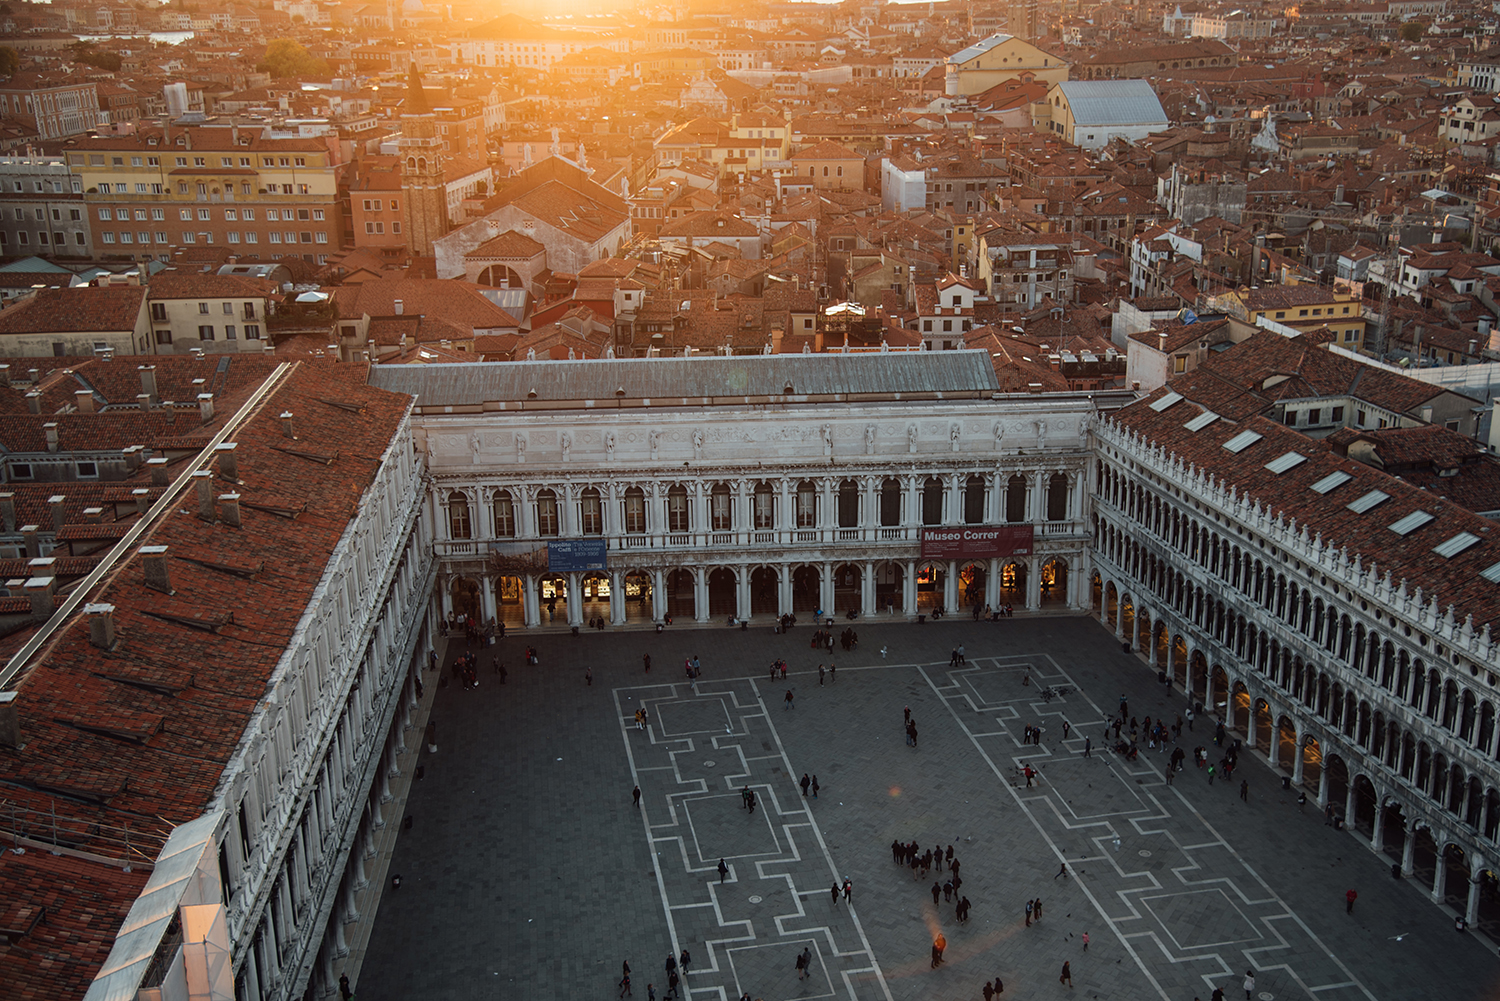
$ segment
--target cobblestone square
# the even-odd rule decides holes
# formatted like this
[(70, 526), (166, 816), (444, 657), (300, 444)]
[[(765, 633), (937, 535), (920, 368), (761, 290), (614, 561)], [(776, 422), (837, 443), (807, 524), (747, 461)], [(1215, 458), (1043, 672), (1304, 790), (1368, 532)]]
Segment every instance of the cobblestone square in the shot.
[[(391, 868), (403, 886), (386, 890), (356, 986), (359, 999), (605, 999), (619, 995), (622, 960), (631, 963), (631, 996), (666, 995), (666, 957), (691, 953), (684, 995), (704, 999), (974, 999), (998, 975), (1009, 998), (1207, 999), (1217, 985), (1235, 999), (1247, 969), (1255, 970), (1257, 999), (1478, 1001), (1500, 992), (1500, 967), (1493, 942), (1453, 931), (1453, 916), (1351, 833), (1329, 829), (1312, 803), (1302, 811), (1259, 755), (1244, 753), (1235, 777), (1249, 782), (1248, 802), (1190, 765), (1168, 786), (1162, 777), (1167, 754), (1146, 750), (1132, 763), (1107, 750), (1103, 722), (1126, 694), (1133, 713), (1172, 717), (1186, 705), (1095, 621), (1081, 616), (915, 624), (861, 620), (858, 651), (811, 652), (812, 629), (687, 629), (525, 637), (542, 663), (524, 667), (519, 638), (500, 641), (508, 683), (486, 669), (475, 692), (449, 682), (436, 695), (439, 751), (424, 752)], [(960, 892), (944, 900), (945, 869), (922, 876), (892, 863), (892, 839), (953, 851), (962, 864)], [(920, 734), (915, 748), (903, 736), (903, 708), (910, 708)], [(690, 686), (679, 664), (697, 654), (703, 675)], [(933, 968), (930, 946), (939, 932), (948, 942), (942, 965)], [(1026, 925), (1025, 900), (1043, 899), (1042, 919)], [(807, 947), (813, 975), (799, 980), (794, 962)], [(790, 675), (772, 680), (767, 667), (783, 656)], [(958, 897), (973, 905), (966, 924), (954, 915)], [(797, 784), (804, 773), (818, 780), (817, 798)], [(1360, 892), (1354, 914), (1345, 914), (1346, 889)], [(1040, 744), (1023, 741), (1025, 727), (1042, 727)], [(650, 725), (638, 731), (633, 713), (644, 704)], [(741, 805), (745, 787), (758, 796), (753, 814)], [(1063, 961), (1071, 962), (1072, 988), (1058, 982)], [(1202, 725), (1183, 744), (1212, 742)], [(1046, 700), (1040, 687), (1061, 685), (1071, 690)], [(950, 652), (962, 642), (966, 663), (950, 665)], [(839, 665), (819, 685), (818, 662)], [(831, 892), (851, 880), (852, 902)]]

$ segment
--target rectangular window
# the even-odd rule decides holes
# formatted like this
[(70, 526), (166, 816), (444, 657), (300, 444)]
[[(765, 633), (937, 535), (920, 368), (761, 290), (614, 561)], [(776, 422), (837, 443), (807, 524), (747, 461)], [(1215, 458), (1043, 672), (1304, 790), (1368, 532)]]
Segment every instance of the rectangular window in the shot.
[(227, 242), (231, 244), (238, 244), (240, 241), (240, 233), (236, 231), (229, 231), (227, 234)]
[(10, 479), (15, 480), (31, 480), (33, 477), (32, 466), (28, 463), (14, 463), (9, 467)]
[(200, 302), (198, 305), (198, 311), (200, 315), (208, 315), (210, 312), (209, 304), (206, 302)]
[(281, 243), (281, 234), (275, 231), (271, 231), (268, 236), (270, 243), (277, 244)]
[(268, 208), (266, 211), (266, 219), (269, 221), (279, 221), (280, 217), (279, 209), (273, 208)]
[(106, 221), (112, 221), (113, 217), (113, 213), (112, 209), (105, 207), (98, 208), (98, 219)]
[(75, 464), (77, 477), (85, 479), (94, 479), (99, 475), (96, 462), (81, 461)]
[(400, 234), (402, 230), (401, 229), (402, 224), (399, 222), (392, 222), (391, 226), (392, 226), (391, 232), (394, 234)]
[(237, 333), (235, 325), (226, 325), (225, 330), (225, 340), (237, 340)]
[(315, 235), (315, 242), (319, 244), (326, 244), (328, 240), (326, 232), (317, 232)]
[(238, 221), (237, 209), (225, 209), (225, 221)]
[(198, 220), (203, 221), (210, 221), (211, 217), (211, 210), (204, 208), (200, 208), (198, 211)]
[(198, 329), (200, 340), (211, 341), (215, 339), (215, 333), (213, 325), (200, 325)]
[[(101, 235), (104, 244), (113, 244), (116, 238), (112, 232), (103, 232)], [(27, 242), (27, 236), (24, 232), (19, 234), (20, 242), (24, 244)]]
[(246, 324), (244, 328), (245, 339), (250, 340), (259, 340), (261, 336), (260, 327), (256, 324)]
[(172, 344), (172, 333), (170, 329), (156, 329), (155, 334), (156, 344)]
[(314, 221), (325, 221), (325, 210), (321, 209), (313, 209), (312, 216)]
[(182, 242), (185, 244), (194, 244), (196, 241), (196, 235), (190, 231), (184, 231), (182, 234)]
[(168, 241), (168, 234), (164, 231), (155, 231), (155, 241), (159, 244), (166, 244)]

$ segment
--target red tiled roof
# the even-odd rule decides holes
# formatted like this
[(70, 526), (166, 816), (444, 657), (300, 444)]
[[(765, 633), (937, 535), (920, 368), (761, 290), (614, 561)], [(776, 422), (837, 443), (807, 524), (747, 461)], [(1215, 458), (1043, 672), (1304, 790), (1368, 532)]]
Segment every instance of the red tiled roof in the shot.
[(145, 287), (126, 285), (113, 285), (105, 287), (85, 286), (39, 290), (34, 294), (0, 311), (0, 334), (77, 333), (134, 331), (147, 293)]

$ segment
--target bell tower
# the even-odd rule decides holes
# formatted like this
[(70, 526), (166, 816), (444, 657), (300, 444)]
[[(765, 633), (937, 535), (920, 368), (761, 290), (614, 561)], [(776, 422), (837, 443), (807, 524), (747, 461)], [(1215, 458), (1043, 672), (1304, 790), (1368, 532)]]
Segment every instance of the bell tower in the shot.
[(403, 215), (406, 244), (413, 255), (431, 256), (435, 239), (447, 234), (448, 226), (444, 180), (442, 144), (437, 129), (436, 118), (426, 99), (419, 70), (413, 64), (401, 116), (402, 136), (398, 142), (403, 192)]

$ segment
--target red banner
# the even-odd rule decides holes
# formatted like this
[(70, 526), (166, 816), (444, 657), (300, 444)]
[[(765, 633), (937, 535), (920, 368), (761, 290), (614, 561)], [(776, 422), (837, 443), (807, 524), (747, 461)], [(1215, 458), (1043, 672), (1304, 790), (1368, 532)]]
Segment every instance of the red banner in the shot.
[(1031, 524), (1000, 526), (959, 526), (944, 528), (923, 528), (921, 542), (921, 557), (956, 559), (1002, 557), (1031, 554), (1033, 550), (1034, 529)]

